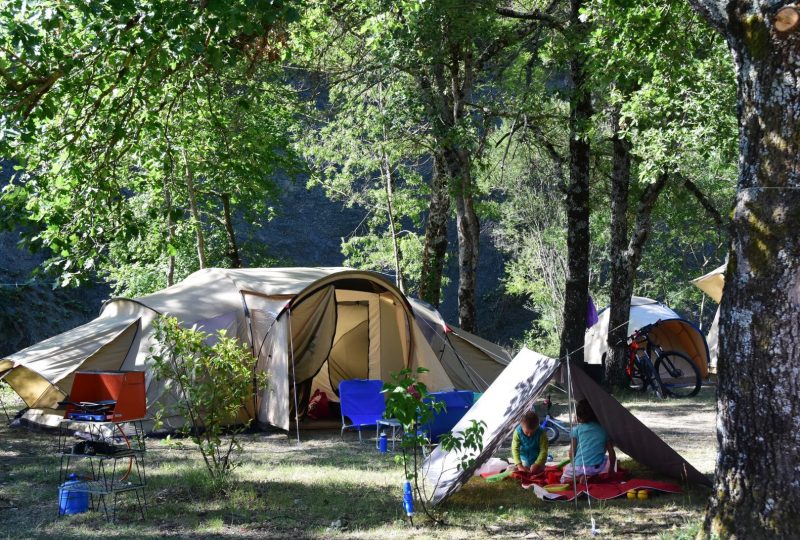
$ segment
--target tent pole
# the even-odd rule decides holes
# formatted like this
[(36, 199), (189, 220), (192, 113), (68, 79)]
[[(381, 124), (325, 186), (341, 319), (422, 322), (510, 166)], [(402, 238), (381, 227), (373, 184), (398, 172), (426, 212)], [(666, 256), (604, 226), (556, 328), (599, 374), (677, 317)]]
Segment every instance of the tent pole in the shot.
[[(568, 351), (566, 359), (567, 375), (568, 408), (570, 428), (570, 437), (571, 437), (574, 429), (573, 414), (573, 391), (570, 366), (570, 356)], [(571, 457), (573, 460), (572, 464), (573, 470), (573, 493), (577, 493), (577, 480), (575, 472), (576, 463), (574, 461), (574, 452)], [(574, 497), (576, 511), (578, 508), (578, 496)], [(572, 444), (570, 439), (570, 445)]]
[[(570, 409), (570, 424), (571, 432), (574, 428), (572, 418), (572, 403), (574, 399), (570, 365), (568, 352), (567, 357), (567, 383), (569, 395)], [(591, 505), (591, 497), (589, 494), (588, 478), (584, 475), (583, 475), (586, 488), (588, 506), (589, 510), (591, 526), (591, 533), (594, 537), (597, 533), (596, 524)], [(573, 475), (573, 492), (577, 494), (577, 478), (575, 457), (573, 453), (572, 459)], [(574, 497), (576, 509), (578, 509), (578, 497)], [(585, 473), (585, 462), (583, 462), (581, 466)], [(577, 417), (575, 419), (577, 422)]]
[(294, 401), (295, 411), (296, 433), (297, 444), (300, 445), (299, 422), (299, 416), (297, 394), (296, 378), (294, 360), (293, 337), (292, 326), (291, 307), (287, 310), (289, 322), (290, 352), (290, 356), (292, 369), (293, 387)]

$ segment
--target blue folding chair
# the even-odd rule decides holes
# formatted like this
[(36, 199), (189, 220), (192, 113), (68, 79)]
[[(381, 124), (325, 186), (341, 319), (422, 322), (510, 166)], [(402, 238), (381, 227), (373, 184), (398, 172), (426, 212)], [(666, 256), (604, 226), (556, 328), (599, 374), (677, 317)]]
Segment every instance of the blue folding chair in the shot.
[(379, 380), (369, 380), (358, 379), (341, 381), (339, 385), (339, 395), (341, 407), (342, 426), (341, 437), (346, 429), (354, 429), (358, 431), (360, 441), (362, 440), (361, 432), (365, 427), (370, 429), (376, 427), (379, 422), (387, 422), (384, 418), (385, 406), (385, 399), (382, 393), (383, 382)]

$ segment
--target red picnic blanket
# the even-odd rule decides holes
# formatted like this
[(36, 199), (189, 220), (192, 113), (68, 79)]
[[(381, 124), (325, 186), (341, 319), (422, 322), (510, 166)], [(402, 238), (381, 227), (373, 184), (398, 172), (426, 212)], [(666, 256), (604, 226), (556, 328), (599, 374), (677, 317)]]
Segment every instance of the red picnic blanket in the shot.
[(585, 492), (590, 496), (596, 499), (603, 500), (624, 496), (630, 490), (647, 489), (671, 493), (679, 493), (683, 490), (676, 484), (645, 479), (634, 479), (626, 480), (628, 474), (623, 469), (616, 472), (604, 473), (588, 478), (588, 490), (586, 481), (577, 485), (577, 491), (573, 490), (573, 485), (570, 481), (563, 491), (549, 491), (544, 487), (555, 484), (547, 480), (549, 472), (552, 480), (555, 473), (561, 473), (559, 468), (552, 466), (547, 466), (544, 472), (536, 474), (515, 471), (510, 477), (517, 479), (525, 489), (533, 489), (538, 498), (545, 500), (571, 501), (577, 496)]

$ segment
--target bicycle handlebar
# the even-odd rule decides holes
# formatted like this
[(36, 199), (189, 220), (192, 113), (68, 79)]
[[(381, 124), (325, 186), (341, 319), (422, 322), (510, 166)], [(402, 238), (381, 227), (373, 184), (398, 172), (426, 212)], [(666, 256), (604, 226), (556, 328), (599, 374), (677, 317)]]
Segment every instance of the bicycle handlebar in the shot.
[(656, 322), (645, 325), (635, 331), (632, 335), (628, 337), (628, 340), (633, 340), (641, 336), (645, 337), (655, 328), (662, 322), (659, 318)]

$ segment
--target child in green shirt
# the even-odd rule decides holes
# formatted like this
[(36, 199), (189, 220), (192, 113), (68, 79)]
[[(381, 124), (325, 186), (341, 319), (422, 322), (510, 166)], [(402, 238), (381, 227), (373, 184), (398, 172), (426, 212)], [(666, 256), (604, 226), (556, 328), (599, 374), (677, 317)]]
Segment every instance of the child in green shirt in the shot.
[(547, 459), (549, 443), (545, 431), (541, 428), (538, 416), (535, 411), (530, 411), (524, 414), (520, 424), (514, 431), (512, 441), (512, 455), (518, 471), (530, 472), (535, 474), (543, 471)]

